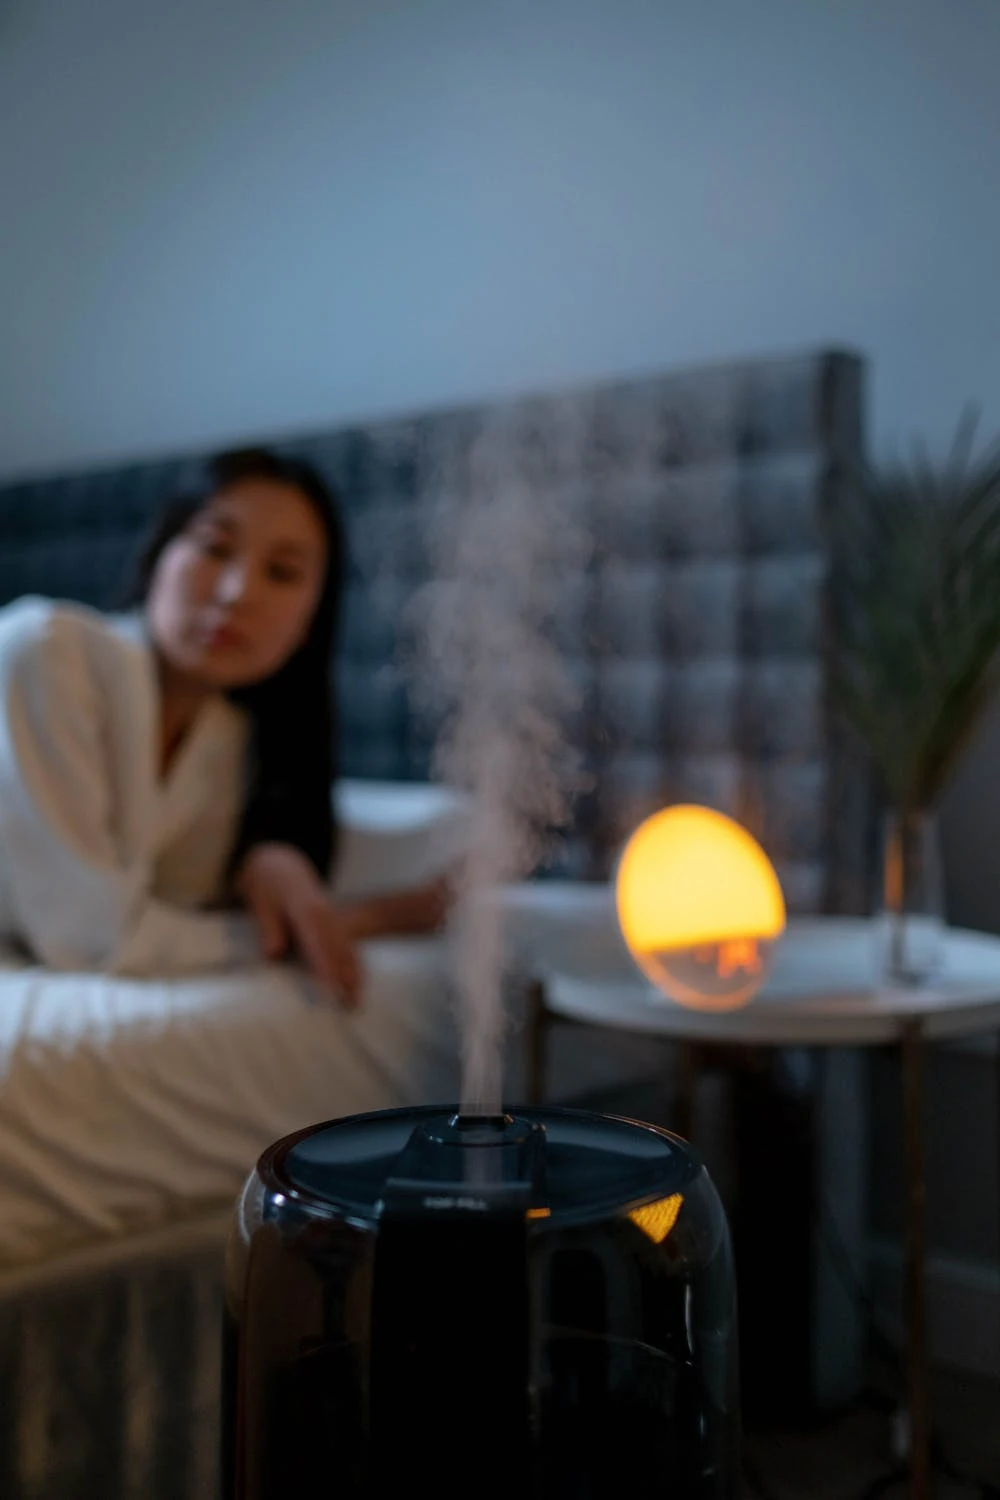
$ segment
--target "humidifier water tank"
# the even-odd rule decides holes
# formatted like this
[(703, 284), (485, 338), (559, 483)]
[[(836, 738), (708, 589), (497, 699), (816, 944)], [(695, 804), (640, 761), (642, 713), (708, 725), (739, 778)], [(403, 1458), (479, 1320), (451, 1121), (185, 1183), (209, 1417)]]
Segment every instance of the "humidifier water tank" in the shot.
[(264, 1153), (238, 1204), (229, 1252), (223, 1455), (225, 1500), (284, 1500), (300, 1496), (385, 1497), (424, 1492), (576, 1500), (632, 1493), (650, 1497), (728, 1497), (736, 1493), (738, 1424), (734, 1291), (727, 1226), (714, 1187), (688, 1146), (663, 1130), (612, 1117), (555, 1109), (531, 1109), (504, 1116), (468, 1117), (433, 1109), (384, 1112), (329, 1122), (283, 1140)]

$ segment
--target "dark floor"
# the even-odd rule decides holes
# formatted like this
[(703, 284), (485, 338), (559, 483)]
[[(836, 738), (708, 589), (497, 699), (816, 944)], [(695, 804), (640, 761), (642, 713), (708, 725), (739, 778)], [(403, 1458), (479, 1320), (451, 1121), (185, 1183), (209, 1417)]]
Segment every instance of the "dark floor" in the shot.
[[(744, 1445), (747, 1500), (856, 1500), (875, 1493), (874, 1482), (891, 1474), (898, 1461), (893, 1455), (891, 1398), (884, 1382), (874, 1386), (872, 1399), (826, 1427), (809, 1432), (745, 1433)], [(932, 1412), (940, 1458), (935, 1467), (932, 1488), (933, 1500), (970, 1500), (976, 1496), (1000, 1498), (1000, 1383), (940, 1368), (932, 1376)], [(902, 1478), (876, 1492), (890, 1500), (907, 1495), (906, 1479)]]

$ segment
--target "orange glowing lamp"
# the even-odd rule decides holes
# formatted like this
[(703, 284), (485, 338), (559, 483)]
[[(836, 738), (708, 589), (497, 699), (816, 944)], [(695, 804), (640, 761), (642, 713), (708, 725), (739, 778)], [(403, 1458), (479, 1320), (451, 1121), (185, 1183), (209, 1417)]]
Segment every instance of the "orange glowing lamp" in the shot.
[(768, 975), (773, 947), (786, 927), (785, 903), (777, 876), (763, 849), (743, 827), (723, 814), (702, 806), (677, 804), (648, 818), (629, 839), (620, 859), (616, 881), (617, 912), (622, 935), (634, 960), (653, 985), (679, 1004), (701, 1010), (726, 1011), (749, 1003)]

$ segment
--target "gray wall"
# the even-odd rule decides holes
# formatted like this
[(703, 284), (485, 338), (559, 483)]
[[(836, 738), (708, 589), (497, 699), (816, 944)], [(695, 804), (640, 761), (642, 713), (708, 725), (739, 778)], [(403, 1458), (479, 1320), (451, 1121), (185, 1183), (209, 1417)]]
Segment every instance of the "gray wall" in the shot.
[(948, 434), (965, 399), (978, 396), (1000, 426), (999, 201), (993, 178), (1000, 125), (1000, 5), (984, 0), (470, 0), (0, 0), (0, 475), (488, 394), (828, 341), (861, 346), (874, 357), (872, 408), (878, 443)]

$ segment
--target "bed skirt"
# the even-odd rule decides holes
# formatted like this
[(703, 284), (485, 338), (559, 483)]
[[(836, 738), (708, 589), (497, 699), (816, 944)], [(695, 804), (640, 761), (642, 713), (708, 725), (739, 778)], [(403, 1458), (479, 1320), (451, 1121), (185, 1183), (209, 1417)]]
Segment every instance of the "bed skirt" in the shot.
[(216, 1500), (219, 1495), (219, 1406), (224, 1249), (231, 1208), (227, 1203), (181, 1224), (90, 1251), (84, 1251), (0, 1278), (0, 1494), (7, 1500)]

